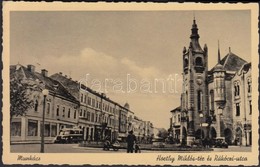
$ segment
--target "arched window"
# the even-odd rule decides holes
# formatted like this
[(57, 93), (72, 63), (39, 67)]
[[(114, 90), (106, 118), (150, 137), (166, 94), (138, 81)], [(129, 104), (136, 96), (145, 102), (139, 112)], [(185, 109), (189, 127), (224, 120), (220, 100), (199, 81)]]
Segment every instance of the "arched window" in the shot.
[(184, 67), (188, 67), (189, 64), (188, 59), (185, 58), (184, 61)]
[(197, 94), (197, 101), (198, 111), (201, 111), (202, 109), (202, 92), (200, 89)]
[(240, 93), (240, 87), (241, 86), (237, 85), (237, 94), (239, 97)]
[(185, 100), (185, 104), (187, 110), (188, 108), (188, 92), (186, 91)]
[(196, 67), (197, 66), (203, 66), (203, 62), (201, 57), (197, 57), (195, 60)]
[(211, 106), (211, 110), (214, 111), (214, 90), (210, 90), (210, 94)]
[(237, 94), (237, 86), (235, 82), (234, 89), (234, 96), (238, 95)]

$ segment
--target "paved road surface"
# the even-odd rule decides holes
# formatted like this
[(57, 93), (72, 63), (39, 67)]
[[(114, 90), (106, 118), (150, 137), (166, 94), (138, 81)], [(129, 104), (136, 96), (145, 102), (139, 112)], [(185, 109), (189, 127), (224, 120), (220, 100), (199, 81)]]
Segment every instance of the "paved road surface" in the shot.
[[(103, 151), (102, 148), (81, 147), (78, 147), (78, 144), (45, 144), (45, 152), (48, 153), (125, 153), (126, 151), (125, 149), (121, 149), (118, 151)], [(14, 153), (39, 153), (40, 151), (40, 144), (19, 144), (17, 145), (11, 145), (11, 152)], [(251, 147), (245, 147), (233, 146), (229, 146), (229, 148), (228, 149), (222, 148), (214, 148), (214, 152), (247, 152), (251, 151)], [(142, 153), (153, 153), (172, 152), (170, 151), (156, 151), (142, 150)]]

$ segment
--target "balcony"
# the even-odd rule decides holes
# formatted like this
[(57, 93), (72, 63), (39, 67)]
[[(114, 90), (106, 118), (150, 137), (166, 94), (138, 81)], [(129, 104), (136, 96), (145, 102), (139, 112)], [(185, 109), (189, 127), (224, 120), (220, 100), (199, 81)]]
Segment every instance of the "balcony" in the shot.
[(197, 73), (203, 73), (203, 72), (205, 68), (204, 66), (196, 66), (194, 67)]

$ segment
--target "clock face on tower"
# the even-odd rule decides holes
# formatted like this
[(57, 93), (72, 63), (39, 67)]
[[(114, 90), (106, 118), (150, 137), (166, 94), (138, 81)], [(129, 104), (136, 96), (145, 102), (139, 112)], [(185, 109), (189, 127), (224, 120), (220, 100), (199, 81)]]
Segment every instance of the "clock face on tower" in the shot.
[(201, 77), (197, 77), (196, 81), (198, 85), (202, 85), (203, 80), (202, 79)]

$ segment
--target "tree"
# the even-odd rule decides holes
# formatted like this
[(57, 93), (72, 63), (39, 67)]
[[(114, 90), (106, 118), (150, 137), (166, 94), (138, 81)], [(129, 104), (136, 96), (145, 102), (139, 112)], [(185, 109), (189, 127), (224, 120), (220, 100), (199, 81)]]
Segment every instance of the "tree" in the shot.
[(157, 136), (161, 138), (166, 139), (168, 137), (168, 133), (166, 129), (162, 128), (157, 130), (159, 131), (158, 132)]
[(34, 106), (34, 99), (37, 98), (39, 99), (40, 97), (40, 93), (41, 89), (39, 84), (34, 80), (19, 79), (16, 77), (11, 77), (10, 80), (10, 120), (15, 116), (23, 116), (28, 110)]

